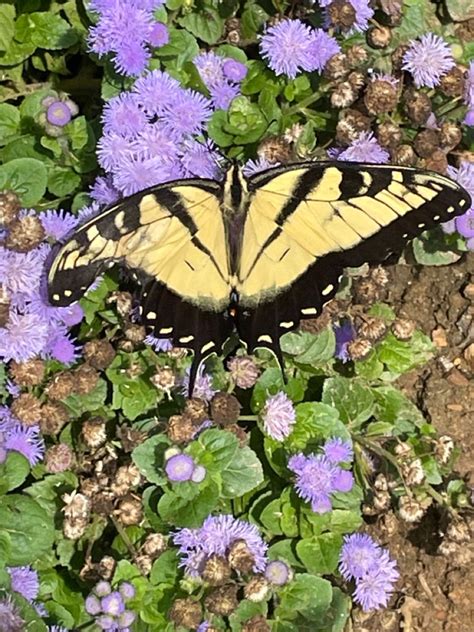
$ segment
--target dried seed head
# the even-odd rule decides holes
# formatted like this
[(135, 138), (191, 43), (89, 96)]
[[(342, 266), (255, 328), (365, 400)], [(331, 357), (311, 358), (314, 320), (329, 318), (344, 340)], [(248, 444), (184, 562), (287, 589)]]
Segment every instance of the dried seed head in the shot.
[(214, 554), (208, 558), (202, 571), (201, 576), (206, 582), (213, 586), (217, 586), (225, 584), (230, 579), (231, 573), (231, 569), (227, 560), (223, 557)]
[(416, 500), (407, 496), (403, 496), (399, 498), (399, 514), (402, 519), (406, 522), (411, 523), (418, 522), (422, 518), (425, 513), (425, 510), (421, 504)]
[(331, 57), (328, 61), (324, 69), (323, 73), (326, 78), (332, 81), (344, 78), (348, 73), (350, 69), (348, 61), (346, 54), (342, 53), (338, 53)]
[(227, 40), (229, 44), (236, 46), (240, 44), (241, 40), (241, 35), (239, 30), (233, 30), (228, 32), (227, 36)]
[(365, 47), (358, 44), (354, 44), (348, 49), (346, 53), (348, 62), (350, 67), (356, 69), (360, 69), (360, 66), (365, 63), (368, 59), (368, 53)]
[(71, 371), (67, 371), (56, 374), (46, 389), (46, 392), (49, 397), (54, 400), (62, 400), (74, 393), (75, 380)]
[(99, 379), (99, 373), (93, 368), (87, 364), (84, 364), (73, 371), (74, 381), (74, 389), (77, 394), (89, 394), (96, 386)]
[(380, 80), (378, 79), (370, 82), (367, 86), (364, 101), (365, 104), (369, 113), (376, 115), (384, 113), (390, 112), (397, 107), (398, 99), (398, 92), (396, 87), (388, 81)]
[(446, 155), (441, 149), (438, 149), (429, 156), (424, 159), (423, 164), (424, 168), (444, 175), (447, 171), (448, 163)]
[(150, 574), (153, 564), (153, 560), (150, 556), (142, 554), (144, 555), (139, 555), (135, 557), (134, 561), (137, 566), (142, 574), (146, 576)]
[(462, 139), (462, 132), (460, 126), (454, 122), (450, 121), (445, 121), (441, 126), (439, 134), (440, 136), (440, 147), (445, 151), (450, 151), (457, 147), (460, 143)]
[(225, 32), (228, 43), (235, 45), (238, 45), (241, 41), (241, 22), (239, 18), (235, 17), (232, 17), (225, 21)]
[(9, 231), (5, 241), (5, 245), (8, 249), (20, 252), (27, 252), (37, 247), (45, 238), (45, 232), (42, 224), (40, 220), (37, 216), (27, 216), (14, 221), (9, 224)]
[(67, 518), (76, 519), (88, 520), (90, 515), (90, 499), (83, 494), (76, 491), (74, 491), (68, 494), (65, 494), (61, 497), (65, 504), (62, 510)]
[(391, 503), (391, 499), (390, 494), (386, 491), (378, 491), (374, 496), (373, 501), (373, 505), (377, 512), (382, 512), (387, 511), (390, 507)]
[(96, 494), (100, 493), (100, 487), (97, 480), (88, 478), (81, 481), (81, 492), (85, 495), (90, 498)]
[(429, 129), (425, 129), (427, 130), (420, 131), (415, 138), (414, 145), (415, 150), (419, 156), (424, 157), (428, 157), (435, 151), (439, 148), (440, 140), (439, 133), (435, 130)]
[(440, 544), (438, 548), (438, 552), (442, 555), (452, 560), (457, 553), (459, 549), (459, 545), (452, 541), (445, 538)]
[(116, 561), (113, 557), (109, 556), (104, 556), (98, 564), (97, 569), (99, 574), (101, 578), (108, 581), (112, 578), (115, 571), (116, 565)]
[(205, 599), (205, 608), (211, 613), (223, 616), (230, 616), (236, 609), (239, 603), (237, 597), (238, 586), (231, 584), (218, 587), (212, 590)]
[(163, 534), (159, 533), (153, 533), (148, 535), (143, 544), (140, 551), (154, 559), (155, 559), (161, 555), (167, 548), (167, 539)]
[(180, 599), (175, 600), (168, 614), (169, 617), (176, 627), (181, 626), (187, 629), (196, 630), (200, 625), (202, 618), (202, 609), (200, 603), (190, 598)]
[(241, 627), (241, 632), (270, 632), (271, 628), (269, 624), (263, 615), (256, 615), (249, 620)]
[(392, 322), (391, 328), (392, 332), (397, 339), (402, 340), (409, 340), (413, 335), (416, 328), (416, 324), (413, 320), (398, 318)]
[(138, 361), (132, 361), (128, 367), (125, 370), (126, 375), (132, 379), (134, 379), (140, 377), (144, 372), (144, 368), (140, 362)]
[(257, 150), (257, 155), (271, 163), (286, 163), (292, 158), (292, 151), (290, 146), (284, 136), (271, 136), (262, 140)]
[(380, 287), (370, 278), (354, 279), (353, 288), (354, 300), (358, 303), (365, 305), (373, 303), (379, 299)]
[(250, 388), (254, 386), (260, 374), (260, 371), (254, 360), (251, 356), (236, 356), (228, 361), (227, 365), (231, 378), (238, 387), (244, 389)]
[(171, 390), (175, 387), (176, 383), (176, 375), (173, 369), (167, 365), (163, 367), (159, 367), (155, 373), (150, 379), (151, 383), (159, 390), (161, 390), (169, 394)]
[(132, 452), (137, 446), (144, 442), (147, 437), (146, 433), (142, 432), (124, 424), (117, 429), (116, 433), (118, 438), (121, 442), (123, 449), (126, 453)]
[(390, 43), (392, 39), (392, 33), (391, 29), (385, 26), (377, 26), (371, 28), (366, 32), (366, 36), (367, 42), (372, 48), (378, 49), (382, 49), (387, 47)]
[(190, 419), (190, 420), (194, 425), (198, 426), (200, 425), (209, 418), (208, 406), (206, 402), (199, 398), (189, 398), (186, 402), (183, 414)]
[(407, 90), (405, 97), (405, 109), (410, 120), (417, 125), (424, 125), (432, 112), (432, 106), (430, 98), (425, 93), (413, 90)]
[(185, 443), (192, 441), (196, 432), (196, 427), (187, 416), (179, 415), (174, 415), (169, 418), (166, 431), (171, 441), (178, 444)]
[(371, 341), (377, 341), (381, 339), (385, 334), (387, 329), (385, 322), (381, 318), (366, 316), (364, 318), (358, 327), (358, 333), (361, 337), (366, 338)]
[(111, 485), (111, 491), (117, 496), (124, 496), (131, 490), (139, 485), (141, 481), (141, 476), (137, 467), (133, 463), (128, 465), (124, 465), (119, 467), (115, 475), (115, 477)]
[(10, 363), (9, 370), (10, 375), (17, 384), (22, 387), (30, 387), (38, 385), (43, 381), (45, 373), (45, 364), (43, 360), (37, 359), (33, 359), (20, 363), (13, 361)]
[(377, 129), (377, 138), (380, 144), (384, 147), (394, 148), (398, 146), (401, 142), (403, 137), (402, 132), (398, 125), (395, 124), (390, 121), (385, 122), (380, 124)]
[(379, 491), (388, 491), (389, 487), (388, 485), (388, 481), (386, 477), (383, 473), (381, 473), (376, 476), (374, 483), (374, 488)]
[(88, 525), (88, 520), (79, 520), (71, 519), (66, 517), (63, 522), (63, 533), (66, 538), (72, 540), (77, 540), (82, 537), (85, 532)]
[(348, 145), (354, 141), (360, 136), (361, 132), (369, 131), (371, 126), (371, 119), (360, 112), (351, 108), (340, 113), (336, 131), (336, 138), (341, 144)]
[(268, 596), (270, 592), (270, 586), (267, 580), (262, 576), (254, 576), (244, 587), (244, 594), (245, 598), (251, 601), (256, 603), (264, 601)]
[(83, 353), (84, 359), (88, 362), (90, 366), (96, 369), (106, 369), (112, 362), (116, 355), (116, 351), (109, 341), (105, 340), (96, 340), (98, 339), (86, 342), (83, 348)]
[(347, 349), (350, 357), (354, 360), (360, 360), (366, 358), (372, 349), (372, 343), (368, 340), (360, 339), (356, 339), (349, 343)]
[(21, 205), (20, 200), (16, 193), (10, 190), (5, 190), (0, 192), (0, 225), (7, 226), (13, 223), (17, 220)]
[(178, 360), (182, 359), (186, 357), (188, 353), (188, 349), (187, 349), (183, 347), (173, 347), (167, 352), (167, 356), (171, 359)]
[(347, 79), (350, 84), (354, 89), (354, 90), (358, 91), (364, 86), (366, 82), (366, 78), (364, 74), (360, 71), (353, 70), (349, 74)]
[(83, 423), (81, 431), (82, 437), (88, 448), (92, 449), (96, 449), (103, 445), (107, 441), (106, 423), (103, 419), (96, 417), (98, 418), (91, 418)]
[(391, 153), (392, 163), (402, 166), (413, 166), (416, 161), (416, 155), (413, 149), (409, 144), (403, 144), (399, 146), (392, 149)]
[(224, 427), (237, 422), (240, 414), (241, 406), (238, 400), (234, 395), (223, 392), (219, 392), (214, 395), (210, 405), (211, 411), (211, 417), (214, 422)]
[(466, 82), (464, 70), (458, 66), (454, 66), (440, 78), (439, 84), (439, 88), (446, 96), (453, 97), (459, 97), (463, 96), (465, 89), (465, 82)]
[(404, 463), (401, 465), (401, 469), (404, 476), (407, 486), (411, 487), (420, 485), (424, 481), (425, 477), (425, 472), (424, 472), (421, 460), (418, 458), (408, 464)]
[(442, 464), (446, 464), (450, 459), (454, 449), (454, 441), (450, 436), (444, 435), (438, 438), (435, 442), (434, 452), (436, 457), (440, 462)]
[(236, 540), (229, 549), (228, 558), (229, 563), (232, 568), (244, 574), (252, 572), (255, 563), (255, 559), (248, 546), (245, 540)]
[(141, 500), (129, 495), (124, 498), (119, 504), (117, 511), (117, 515), (122, 524), (127, 526), (140, 524), (143, 518), (143, 512)]
[(459, 544), (469, 542), (471, 538), (470, 528), (466, 522), (463, 518), (453, 518), (448, 527), (446, 531), (446, 534), (449, 539)]
[(59, 473), (69, 469), (72, 467), (74, 459), (74, 455), (70, 447), (67, 444), (61, 443), (52, 446), (46, 451), (45, 460), (45, 464), (47, 472), (52, 473)]
[(356, 20), (356, 13), (354, 8), (347, 0), (334, 0), (327, 8), (327, 14), (331, 23), (331, 25), (344, 31), (349, 30), (354, 24)]
[(40, 400), (31, 393), (21, 393), (17, 399), (13, 400), (11, 407), (11, 411), (16, 418), (26, 426), (31, 426), (39, 423), (41, 416), (41, 409), (42, 405)]
[(53, 402), (48, 402), (42, 406), (41, 410), (40, 427), (43, 434), (51, 435), (53, 436), (58, 435), (70, 418), (70, 414), (69, 410), (66, 406), (59, 402), (51, 401)]
[(401, 75), (402, 73), (403, 58), (405, 54), (409, 48), (409, 44), (402, 44), (393, 51), (391, 55), (392, 69), (392, 73), (396, 75)]
[(408, 443), (404, 442), (400, 442), (395, 446), (394, 451), (397, 456), (401, 459), (406, 459), (411, 456), (413, 454), (411, 446)]
[(240, 447), (246, 447), (249, 443), (249, 436), (246, 431), (242, 427), (237, 424), (232, 424), (226, 427), (226, 431), (230, 432), (236, 436), (239, 442)]
[(284, 133), (284, 137), (287, 143), (292, 144), (296, 143), (299, 139), (304, 129), (303, 125), (299, 123), (293, 123), (290, 127), (286, 129)]
[(124, 329), (125, 338), (134, 344), (138, 344), (144, 341), (146, 336), (146, 331), (144, 326), (136, 324), (128, 324)]
[(333, 106), (340, 109), (345, 108), (354, 103), (358, 95), (352, 84), (348, 81), (344, 81), (339, 84), (337, 84), (331, 95), (330, 99)]
[(91, 498), (92, 510), (94, 513), (105, 516), (110, 516), (113, 512), (114, 502), (114, 498), (112, 493), (107, 490), (103, 490), (96, 494)]
[(112, 293), (107, 300), (107, 303), (111, 304), (115, 303), (116, 305), (118, 314), (123, 318), (128, 318), (132, 312), (133, 304), (133, 298), (131, 293), (124, 291), (117, 291)]

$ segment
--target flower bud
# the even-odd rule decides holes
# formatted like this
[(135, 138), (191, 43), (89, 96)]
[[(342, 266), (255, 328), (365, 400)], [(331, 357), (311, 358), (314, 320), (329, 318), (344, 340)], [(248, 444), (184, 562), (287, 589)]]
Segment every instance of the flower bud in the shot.
[(9, 226), (9, 231), (5, 241), (6, 248), (19, 252), (28, 252), (35, 248), (45, 239), (46, 235), (42, 224), (40, 220), (37, 216), (32, 216), (28, 215), (12, 222)]
[(282, 586), (288, 583), (292, 579), (293, 573), (291, 568), (284, 562), (280, 560), (275, 560), (269, 562), (266, 567), (265, 572), (265, 577), (269, 582), (275, 586)]
[(210, 408), (211, 406), (211, 417), (214, 422), (224, 427), (230, 424), (236, 423), (240, 415), (241, 405), (234, 395), (223, 392), (217, 392), (211, 400)]
[(270, 589), (268, 581), (262, 576), (254, 576), (244, 587), (244, 594), (245, 598), (251, 601), (256, 603), (261, 602), (266, 600), (270, 593)]
[(52, 473), (59, 473), (70, 469), (74, 460), (74, 455), (70, 447), (67, 444), (62, 443), (52, 446), (46, 451), (45, 460), (45, 464), (47, 472)]
[(256, 382), (260, 374), (260, 371), (254, 360), (251, 356), (235, 356), (228, 362), (227, 367), (230, 372), (231, 378), (238, 387), (244, 389), (251, 388)]

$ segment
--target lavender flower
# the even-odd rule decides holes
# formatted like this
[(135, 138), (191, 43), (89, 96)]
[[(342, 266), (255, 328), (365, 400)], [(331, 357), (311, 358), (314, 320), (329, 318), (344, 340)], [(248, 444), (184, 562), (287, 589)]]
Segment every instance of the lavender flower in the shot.
[(344, 537), (344, 543), (340, 553), (339, 570), (346, 580), (354, 579), (356, 583), (356, 589), (354, 593), (355, 600), (359, 603), (364, 611), (385, 607), (393, 590), (393, 585), (397, 580), (399, 576), (395, 561), (391, 560), (388, 552), (380, 547), (370, 536), (363, 534), (354, 534)]
[(262, 157), (260, 157), (255, 160), (250, 159), (243, 165), (242, 172), (245, 177), (249, 177), (260, 172), (270, 168), (278, 166), (281, 163), (273, 163)]
[(58, 100), (49, 105), (46, 111), (46, 118), (49, 123), (58, 127), (62, 127), (69, 123), (72, 117), (71, 111), (66, 103), (62, 101)]
[(101, 611), (101, 603), (97, 596), (93, 594), (87, 596), (85, 603), (85, 609), (87, 613), (93, 616), (98, 615)]
[(311, 503), (311, 509), (316, 513), (326, 513), (332, 509), (331, 495), (336, 492), (346, 492), (351, 490), (354, 482), (352, 473), (339, 467), (330, 461), (326, 456), (310, 454), (308, 457), (300, 453), (288, 459), (288, 468), (296, 474), (295, 488), (300, 497)]
[(440, 37), (432, 33), (428, 33), (421, 36), (419, 41), (412, 41), (409, 48), (403, 57), (403, 63), (402, 68), (408, 71), (412, 74), (414, 82), (417, 87), (427, 86), (432, 88), (438, 85), (440, 78), (450, 70), (455, 64), (449, 45)]
[(151, 29), (148, 38), (148, 43), (157, 48), (164, 46), (169, 43), (169, 32), (167, 27), (164, 23), (157, 22)]
[(122, 93), (108, 101), (103, 110), (102, 119), (105, 133), (114, 133), (129, 139), (136, 137), (138, 133), (145, 129), (148, 121), (146, 114), (141, 106), (140, 100), (136, 94), (132, 93)]
[(337, 464), (344, 462), (350, 462), (353, 458), (353, 451), (350, 442), (344, 440), (338, 437), (330, 439), (324, 444), (323, 449), (324, 454), (332, 463)]
[[(81, 210), (88, 209), (96, 214), (99, 209), (98, 204), (111, 204), (117, 201), (120, 197), (120, 193), (113, 185), (112, 177), (109, 175), (105, 177), (98, 176), (90, 189), (90, 196), (94, 201), (90, 207), (85, 207)], [(97, 205), (97, 210), (94, 211), (95, 205)]]
[(170, 351), (173, 347), (172, 340), (167, 338), (157, 338), (150, 334), (145, 338), (144, 343), (150, 346), (157, 352), (165, 352)]
[(2, 632), (21, 632), (24, 628), (25, 621), (23, 620), (17, 607), (13, 602), (10, 596), (0, 599), (0, 621), (2, 625)]
[(187, 574), (193, 577), (198, 577), (209, 557), (215, 554), (225, 556), (234, 542), (243, 539), (254, 558), (253, 572), (263, 572), (266, 566), (266, 554), (267, 546), (262, 539), (256, 526), (235, 518), (231, 515), (221, 515), (217, 516), (208, 516), (201, 527), (197, 529), (182, 528), (173, 537), (174, 543), (179, 547), (179, 553), (183, 557), (179, 565), (185, 567)]
[(233, 59), (229, 58), (223, 62), (222, 69), (224, 75), (226, 79), (233, 82), (240, 83), (246, 77), (248, 70), (245, 64)]
[(204, 129), (204, 125), (211, 116), (210, 102), (206, 97), (192, 90), (181, 90), (174, 95), (164, 106), (161, 116), (162, 121), (168, 126), (171, 131), (180, 135), (195, 134), (199, 133)]
[[(211, 401), (217, 391), (213, 387), (212, 376), (204, 372), (204, 366), (200, 364), (194, 384), (192, 396), (202, 399), (207, 402)], [(183, 377), (183, 381), (181, 387), (183, 394), (187, 395), (189, 391), (190, 373), (190, 368), (187, 368)]]
[(231, 103), (240, 93), (240, 87), (234, 84), (223, 82), (223, 83), (214, 85), (210, 89), (211, 100), (212, 104), (215, 109), (228, 109)]
[(209, 88), (215, 85), (223, 83), (225, 79), (223, 67), (224, 65), (224, 58), (212, 51), (201, 53), (194, 58), (193, 62), (196, 67), (203, 82)]
[(265, 570), (265, 578), (272, 584), (276, 586), (280, 586), (284, 585), (290, 581), (292, 574), (291, 568), (284, 562), (279, 560), (275, 560), (270, 562), (269, 562)]
[[(461, 184), (468, 192), (474, 201), (474, 163), (467, 161), (462, 161), (459, 169), (449, 166), (447, 172), (450, 177)], [(464, 214), (455, 218), (453, 227), (467, 240), (467, 246), (469, 250), (474, 250), (474, 204)], [(449, 231), (444, 224), (443, 229), (448, 233)], [(453, 224), (452, 221), (446, 224)]]
[(122, 582), (119, 587), (119, 591), (123, 598), (126, 600), (132, 599), (135, 596), (136, 592), (135, 587), (129, 582)]
[(299, 20), (288, 19), (268, 28), (260, 40), (260, 51), (263, 58), (267, 60), (269, 67), (278, 75), (285, 75), (292, 79), (303, 70), (309, 71), (313, 69), (313, 61), (311, 57), (312, 29)]
[(209, 178), (218, 180), (222, 178), (222, 172), (220, 166), (222, 160), (222, 156), (216, 149), (213, 143), (209, 141), (205, 144), (199, 142), (194, 140), (189, 140), (184, 143), (182, 148), (181, 163), (184, 169), (186, 177), (194, 177)]
[(336, 340), (335, 357), (345, 363), (351, 359), (348, 351), (348, 345), (356, 338), (356, 331), (351, 322), (346, 320), (342, 325), (336, 326), (333, 328)]
[(25, 599), (31, 603), (38, 597), (39, 591), (39, 582), (38, 573), (29, 566), (23, 566), (21, 567), (7, 567), (7, 570), (10, 576), (11, 582), (11, 589), (16, 592), (22, 595)]
[(389, 153), (381, 147), (372, 132), (362, 132), (357, 139), (352, 142), (350, 146), (339, 154), (338, 160), (346, 161), (363, 162), (383, 164), (388, 162), (390, 157)]
[(29, 463), (33, 466), (43, 459), (45, 451), (45, 447), (39, 431), (39, 426), (35, 425), (26, 427), (19, 423), (12, 421), (12, 422), (0, 424), (0, 430), (3, 435), (3, 449), (10, 451), (16, 451), (22, 454), (28, 459)]
[(166, 73), (158, 70), (150, 72), (136, 81), (133, 87), (133, 93), (136, 97), (143, 111), (149, 116), (153, 116), (161, 114), (166, 104), (174, 98), (182, 89), (179, 82)]
[[(369, 25), (369, 20), (374, 16), (374, 10), (371, 8), (369, 0), (347, 0), (353, 8), (355, 12), (355, 22), (348, 31), (351, 35), (354, 31), (362, 32), (366, 31)], [(331, 21), (329, 12), (325, 9), (324, 14), (324, 27), (327, 28), (334, 26)], [(326, 7), (331, 4), (332, 0), (323, 0), (319, 5)]]
[(277, 441), (282, 441), (290, 435), (296, 420), (296, 413), (292, 403), (285, 393), (281, 392), (268, 398), (265, 404), (262, 415), (264, 429), (267, 434)]
[(76, 228), (78, 221), (77, 217), (61, 209), (62, 210), (48, 210), (40, 214), (39, 218), (45, 231), (47, 236), (51, 238), (55, 241), (58, 241), (62, 239)]
[(110, 583), (107, 581), (100, 581), (95, 585), (94, 590), (95, 594), (100, 597), (104, 597), (110, 594), (112, 590)]
[(322, 29), (313, 29), (311, 37), (311, 40), (308, 51), (312, 59), (311, 70), (322, 71), (331, 57), (340, 52), (340, 46), (334, 37), (330, 36), (327, 32)]
[(192, 457), (186, 454), (176, 454), (168, 459), (165, 464), (165, 471), (169, 480), (173, 482), (181, 482), (190, 480), (195, 468), (195, 463)]
[(117, 616), (121, 614), (125, 609), (125, 605), (121, 594), (117, 591), (113, 591), (108, 595), (101, 599), (101, 606), (102, 612), (113, 616)]
[(23, 362), (41, 353), (47, 343), (48, 335), (48, 325), (37, 315), (33, 313), (29, 313), (21, 314), (14, 311), (10, 311), (9, 319), (5, 328), (0, 328), (0, 356), (5, 362), (13, 359), (18, 362)]
[(141, 43), (133, 40), (132, 40), (123, 44), (117, 52), (114, 59), (117, 72), (121, 74), (135, 76), (140, 75), (146, 68), (151, 55), (148, 49)]
[(29, 295), (33, 294), (39, 289), (41, 278), (43, 274), (43, 268), (47, 253), (44, 248), (39, 248), (23, 253), (8, 250), (0, 246), (0, 282), (4, 288), (11, 292)]

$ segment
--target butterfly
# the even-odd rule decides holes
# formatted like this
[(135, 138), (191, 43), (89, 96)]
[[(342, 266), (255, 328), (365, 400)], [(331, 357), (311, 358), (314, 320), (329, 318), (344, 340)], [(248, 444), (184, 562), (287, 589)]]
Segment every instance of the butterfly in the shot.
[(422, 232), (467, 210), (471, 204), (470, 196), (459, 184), (441, 175), (405, 167), (341, 162), (304, 162), (275, 167), (245, 178), (237, 165), (230, 165), (222, 182), (206, 179), (184, 179), (154, 186), (115, 203), (83, 225), (63, 244), (53, 261), (48, 276), (49, 298), (53, 305), (64, 306), (78, 300), (103, 270), (117, 262), (131, 270), (142, 288), (139, 298), (142, 322), (155, 337), (171, 339), (174, 345), (191, 349), (194, 353), (190, 379), (191, 389), (201, 360), (213, 353), (220, 353), (226, 340), (236, 331), (249, 353), (259, 347), (269, 348), (283, 365), (279, 339), (283, 334), (297, 327), (301, 319), (318, 317), (325, 303), (334, 298), (344, 268), (383, 262), (389, 254), (400, 251), (406, 242)]

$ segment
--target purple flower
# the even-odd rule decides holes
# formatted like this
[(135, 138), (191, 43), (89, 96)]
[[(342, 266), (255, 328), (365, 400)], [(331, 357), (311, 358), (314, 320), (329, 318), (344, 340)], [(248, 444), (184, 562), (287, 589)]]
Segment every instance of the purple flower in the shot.
[(163, 167), (162, 161), (157, 157), (146, 159), (141, 159), (135, 156), (130, 156), (122, 161), (119, 168), (115, 171), (113, 179), (114, 185), (123, 195), (128, 196), (169, 179), (168, 174)]
[(123, 612), (124, 612), (125, 608), (124, 602), (121, 594), (117, 591), (114, 591), (101, 599), (101, 606), (102, 612), (113, 616), (117, 616)]
[(7, 250), (0, 246), (0, 282), (8, 291), (30, 295), (34, 293), (38, 290), (43, 272), (43, 267), (47, 253), (45, 249), (39, 248), (23, 253)]
[(404, 55), (402, 68), (408, 71), (412, 74), (414, 82), (417, 87), (427, 86), (432, 88), (438, 85), (440, 78), (454, 66), (455, 64), (449, 45), (439, 36), (432, 33), (428, 33), (423, 35), (417, 40), (411, 42), (410, 47)]
[[(213, 387), (212, 376), (204, 372), (204, 366), (201, 364), (198, 370), (193, 389), (192, 396), (198, 398), (202, 399), (208, 402), (211, 401), (217, 391)], [(183, 393), (187, 395), (189, 390), (190, 372), (190, 368), (188, 368), (184, 374), (181, 389)]]
[(357, 533), (345, 537), (339, 560), (339, 571), (346, 580), (355, 579), (359, 579), (370, 571), (376, 567), (380, 554), (381, 550), (379, 546), (369, 535)]
[(102, 597), (106, 596), (110, 594), (112, 590), (110, 583), (107, 581), (99, 581), (95, 586), (93, 590), (98, 597)]
[(464, 95), (464, 100), (466, 104), (470, 109), (474, 108), (474, 61), (471, 61), (469, 67), (466, 79)]
[(21, 618), (20, 613), (17, 607), (13, 602), (10, 596), (0, 599), (0, 621), (2, 624), (2, 632), (21, 632), (24, 628), (25, 621)]
[(273, 163), (262, 157), (260, 157), (256, 160), (249, 159), (244, 165), (242, 169), (242, 172), (245, 177), (249, 177), (260, 172), (279, 165), (281, 163)]
[(240, 94), (240, 88), (238, 85), (222, 82), (222, 83), (213, 85), (209, 89), (212, 101), (212, 104), (215, 109), (228, 109), (233, 99)]
[(463, 186), (468, 192), (473, 200), (473, 204), (469, 210), (474, 209), (474, 163), (467, 161), (462, 161), (458, 170), (452, 166), (448, 166), (447, 171), (448, 176)]
[(273, 561), (269, 562), (265, 570), (265, 578), (272, 584), (277, 586), (281, 586), (287, 583), (291, 578), (292, 573), (290, 568), (285, 562), (278, 560)]
[[(195, 483), (199, 483), (203, 481), (205, 479), (207, 471), (206, 468), (200, 465), (195, 466), (195, 467), (191, 477), (191, 481)], [(201, 427), (199, 430), (203, 429), (202, 428), (202, 424)], [(210, 421), (209, 424), (210, 426)]]
[(113, 631), (117, 630), (116, 621), (113, 616), (104, 614), (97, 617), (95, 623), (103, 630), (113, 630)]
[(135, 596), (136, 592), (135, 587), (129, 582), (122, 582), (119, 587), (119, 591), (123, 598), (126, 600), (132, 599)]
[(29, 566), (23, 566), (21, 567), (7, 567), (7, 570), (10, 576), (12, 590), (22, 595), (25, 599), (31, 603), (38, 597), (39, 591), (39, 582), (38, 573)]
[(208, 628), (210, 627), (210, 623), (207, 621), (203, 621), (199, 626), (196, 631), (197, 632), (207, 632)]
[(166, 104), (184, 90), (180, 86), (179, 82), (166, 73), (158, 70), (153, 70), (136, 81), (133, 87), (133, 93), (136, 97), (142, 109), (147, 115), (152, 116), (161, 114)]
[(178, 142), (169, 129), (158, 123), (146, 127), (145, 130), (138, 135), (135, 144), (136, 152), (143, 158), (152, 158), (157, 157), (166, 162), (172, 162), (176, 160), (178, 156), (179, 148)]
[(77, 302), (70, 305), (70, 306), (58, 308), (58, 316), (61, 321), (69, 328), (80, 323), (84, 316), (84, 312), (80, 304)]
[(311, 70), (322, 71), (331, 57), (340, 52), (340, 46), (334, 37), (330, 36), (327, 32), (322, 29), (313, 29), (311, 37), (311, 41), (309, 47), (309, 51), (312, 61)]
[(72, 114), (69, 108), (65, 102), (58, 100), (48, 106), (46, 113), (46, 117), (48, 122), (53, 125), (60, 127), (62, 127), (69, 123), (72, 117)]
[(83, 207), (77, 216), (81, 219), (85, 219), (87, 212), (90, 215), (97, 214), (100, 209), (99, 204), (103, 204), (108, 205), (116, 202), (120, 197), (120, 193), (113, 185), (112, 175), (105, 176), (107, 177), (98, 176), (90, 189), (90, 196), (94, 201), (90, 207)]
[[(121, 135), (114, 133), (107, 133), (102, 136), (97, 145), (97, 158), (100, 166), (104, 169), (110, 171), (117, 167), (121, 162), (125, 158), (133, 155), (133, 146), (129, 139)], [(146, 132), (142, 132), (138, 135), (145, 133)]]
[(181, 135), (194, 134), (200, 133), (203, 129), (205, 124), (211, 115), (210, 101), (202, 95), (192, 90), (181, 90), (174, 95), (164, 106), (161, 116), (161, 120), (168, 126), (171, 131)]
[(16, 451), (22, 454), (28, 459), (30, 465), (34, 466), (43, 459), (45, 450), (44, 442), (40, 435), (39, 426), (35, 425), (26, 427), (19, 423), (15, 423), (5, 431), (5, 436), (3, 446), (8, 451)]
[(339, 154), (338, 160), (346, 161), (363, 162), (383, 164), (388, 162), (390, 157), (389, 153), (381, 147), (372, 132), (361, 132), (357, 139), (352, 142), (350, 146)]
[(98, 615), (102, 611), (101, 607), (101, 603), (96, 595), (90, 594), (85, 601), (85, 609), (87, 613), (93, 616)]
[(186, 177), (193, 177), (210, 178), (218, 181), (222, 176), (222, 172), (220, 168), (220, 164), (222, 160), (222, 156), (216, 149), (211, 140), (204, 144), (194, 140), (188, 140), (183, 144), (182, 149), (181, 163), (184, 168)]
[(105, 133), (115, 133), (129, 139), (136, 137), (138, 133), (144, 129), (148, 122), (147, 117), (140, 103), (140, 100), (136, 94), (124, 92), (109, 100), (106, 104), (103, 111), (102, 118)]
[(355, 329), (350, 321), (345, 321), (342, 325), (336, 326), (333, 328), (336, 340), (335, 357), (345, 363), (351, 359), (348, 351), (348, 344), (353, 341), (356, 336), (356, 332)]
[(456, 226), (456, 230), (466, 239), (470, 239), (474, 237), (474, 210), (472, 209), (461, 216), (456, 218), (455, 222)]
[(126, 610), (118, 616), (117, 621), (120, 630), (123, 630), (123, 632), (127, 632), (128, 628), (134, 621), (136, 617), (135, 613), (129, 610)]
[(222, 67), (223, 73), (226, 79), (233, 82), (240, 83), (246, 77), (248, 70), (245, 64), (231, 58), (228, 58), (224, 60)]
[(169, 480), (173, 482), (178, 482), (187, 481), (191, 479), (195, 467), (195, 463), (192, 457), (186, 454), (176, 454), (166, 461), (164, 469)]
[(207, 559), (214, 554), (225, 556), (232, 544), (239, 540), (244, 540), (254, 559), (253, 572), (263, 572), (266, 566), (266, 555), (267, 545), (262, 539), (256, 526), (242, 520), (237, 519), (230, 515), (221, 515), (217, 516), (208, 516), (201, 527), (196, 529), (182, 528), (173, 537), (174, 544), (179, 546), (179, 552), (182, 557), (180, 565), (185, 567), (187, 574), (193, 577), (198, 577)]
[(10, 311), (9, 319), (5, 328), (0, 328), (0, 356), (6, 362), (13, 359), (18, 362), (23, 362), (32, 358), (42, 352), (47, 342), (48, 336), (48, 326), (41, 317), (34, 313), (20, 314), (14, 311)]
[(132, 40), (121, 45), (114, 58), (115, 66), (118, 73), (130, 76), (139, 76), (146, 68), (151, 55), (148, 49), (143, 44), (138, 41)]
[(323, 449), (324, 454), (332, 463), (337, 464), (341, 462), (349, 462), (353, 460), (353, 452), (352, 447), (349, 441), (346, 441), (338, 437), (330, 439), (324, 444)]
[(222, 56), (218, 55), (212, 51), (200, 53), (192, 60), (198, 71), (201, 79), (208, 88), (223, 83), (225, 79), (223, 68), (224, 64), (224, 59)]
[(168, 338), (157, 338), (150, 334), (145, 338), (144, 343), (150, 346), (157, 352), (165, 352), (170, 351), (173, 347), (172, 340)]
[(59, 210), (48, 210), (40, 214), (39, 218), (45, 231), (47, 236), (57, 241), (61, 240), (63, 238), (76, 228), (78, 221), (77, 217), (61, 209)]
[(277, 441), (282, 441), (290, 435), (296, 420), (296, 413), (293, 404), (284, 392), (280, 392), (275, 395), (268, 398), (265, 404), (262, 415), (264, 429), (267, 434)]
[(152, 27), (148, 37), (148, 42), (154, 47), (161, 47), (165, 45), (169, 42), (169, 32), (167, 26), (162, 23), (158, 22)]
[(333, 464), (326, 456), (311, 454), (307, 457), (301, 453), (289, 458), (288, 468), (296, 474), (295, 489), (300, 497), (311, 503), (311, 509), (316, 513), (326, 513), (332, 509), (331, 494), (339, 491), (346, 492), (351, 490), (354, 482), (352, 473)]
[(464, 119), (463, 122), (466, 125), (471, 127), (474, 126), (474, 109), (470, 109), (466, 114)]
[(80, 353), (75, 344), (76, 339), (71, 337), (66, 331), (53, 327), (53, 336), (49, 339), (47, 347), (47, 354), (53, 358), (63, 363), (68, 365), (73, 363), (79, 359)]
[(268, 28), (260, 40), (260, 51), (263, 58), (267, 60), (269, 67), (278, 75), (285, 75), (293, 79), (301, 70), (313, 70), (313, 61), (311, 57), (312, 29), (299, 20), (288, 19)]

